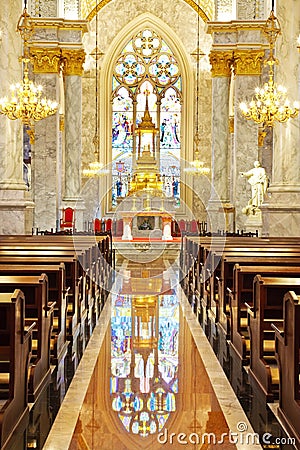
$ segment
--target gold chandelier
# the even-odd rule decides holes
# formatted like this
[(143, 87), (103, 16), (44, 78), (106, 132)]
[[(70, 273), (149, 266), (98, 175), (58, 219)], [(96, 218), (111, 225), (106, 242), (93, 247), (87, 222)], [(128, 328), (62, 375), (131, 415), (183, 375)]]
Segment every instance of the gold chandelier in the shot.
[(199, 150), (200, 146), (200, 142), (201, 142), (198, 131), (197, 132), (194, 139), (195, 149), (194, 153), (195, 157), (195, 159), (194, 160), (190, 162), (191, 167), (187, 167), (183, 170), (187, 173), (193, 175), (206, 175), (210, 173), (210, 168), (206, 167), (205, 168), (204, 162), (200, 160), (200, 154)]
[(103, 171), (103, 164), (99, 162), (99, 152), (98, 147), (99, 149), (99, 137), (97, 133), (96, 133), (93, 139), (93, 145), (95, 146), (94, 155), (95, 158), (94, 162), (89, 163), (89, 167), (85, 169), (83, 169), (82, 173), (84, 177), (88, 177), (86, 178), (92, 177), (106, 173), (106, 171)]
[(34, 142), (34, 122), (44, 119), (56, 113), (59, 104), (42, 96), (43, 87), (39, 85), (37, 87), (29, 78), (29, 68), (30, 56), (28, 48), (28, 39), (32, 36), (33, 28), (30, 22), (30, 16), (27, 12), (26, 3), (22, 14), (19, 19), (17, 26), (17, 30), (20, 34), (23, 41), (23, 46), (24, 50), (20, 60), (23, 64), (23, 80), (16, 84), (10, 85), (11, 95), (10, 100), (6, 97), (0, 99), (0, 114), (4, 114), (11, 120), (20, 119), (25, 126), (32, 143)]
[(263, 32), (268, 37), (270, 50), (269, 56), (265, 61), (265, 65), (267, 65), (269, 69), (269, 78), (267, 83), (265, 83), (263, 87), (257, 87), (255, 90), (255, 98), (252, 99), (248, 106), (246, 102), (240, 103), (240, 108), (243, 115), (246, 119), (251, 120), (261, 125), (261, 129), (260, 132), (262, 140), (265, 135), (265, 129), (268, 127), (273, 127), (275, 122), (277, 121), (281, 123), (286, 122), (291, 118), (295, 118), (299, 112), (299, 102), (294, 102), (293, 107), (290, 106), (290, 102), (287, 98), (287, 90), (284, 86), (274, 83), (274, 65), (278, 64), (278, 60), (274, 55), (274, 48), (277, 37), (281, 32), (280, 24), (275, 16), (273, 6), (270, 15), (266, 22)]
[(206, 175), (210, 173), (210, 168), (204, 166), (204, 162), (200, 160), (200, 150), (201, 142), (199, 130), (199, 100), (200, 68), (200, 56), (204, 56), (200, 49), (200, 8), (198, 2), (198, 7), (197, 14), (198, 12), (197, 25), (197, 47), (196, 52), (192, 55), (196, 55), (197, 61), (196, 84), (196, 131), (194, 139), (194, 155), (195, 159), (189, 163), (190, 167), (183, 168), (185, 172), (194, 176), (197, 175)]

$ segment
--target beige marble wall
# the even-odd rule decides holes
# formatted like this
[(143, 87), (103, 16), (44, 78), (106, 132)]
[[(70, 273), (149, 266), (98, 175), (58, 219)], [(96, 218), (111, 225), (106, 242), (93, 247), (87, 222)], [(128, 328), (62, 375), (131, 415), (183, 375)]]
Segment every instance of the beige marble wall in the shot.
[[(263, 234), (268, 235), (278, 235), (282, 236), (289, 235), (299, 236), (300, 230), (300, 155), (299, 151), (300, 137), (300, 120), (299, 116), (295, 119), (290, 119), (286, 124), (276, 124), (274, 128), (273, 169), (271, 183), (269, 189), (269, 196), (262, 208), (263, 214)], [(276, 12), (282, 28), (282, 34), (277, 41), (277, 55), (279, 59), (279, 65), (276, 69), (275, 81), (287, 87), (290, 101), (299, 100), (300, 96), (299, 75), (300, 60), (296, 42), (299, 31), (300, 11), (296, 0), (289, 0), (278, 3)]]

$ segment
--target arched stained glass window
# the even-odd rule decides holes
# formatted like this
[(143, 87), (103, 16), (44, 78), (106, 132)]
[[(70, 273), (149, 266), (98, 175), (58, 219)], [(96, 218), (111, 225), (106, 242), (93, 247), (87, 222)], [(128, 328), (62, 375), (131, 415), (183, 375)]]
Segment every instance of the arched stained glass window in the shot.
[(112, 161), (113, 183), (113, 206), (116, 206), (118, 197), (125, 197), (128, 192), (128, 188), (136, 157), (136, 151), (138, 147), (138, 137), (134, 131), (141, 121), (145, 111), (147, 96), (149, 112), (152, 120), (159, 132), (156, 138), (156, 153), (164, 190), (166, 196), (179, 199), (181, 137), (180, 136), (182, 93), (182, 83), (180, 69), (172, 51), (163, 39), (153, 30), (147, 28), (140, 31), (126, 44), (116, 60), (112, 80)]

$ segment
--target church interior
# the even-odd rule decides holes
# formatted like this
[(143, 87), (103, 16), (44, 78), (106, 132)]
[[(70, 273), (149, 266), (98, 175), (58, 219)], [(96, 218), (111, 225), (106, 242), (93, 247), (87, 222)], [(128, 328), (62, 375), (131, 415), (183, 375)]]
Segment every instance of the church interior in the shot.
[(0, 15), (0, 444), (0, 450), (117, 450), (199, 449), (254, 450), (270, 448), (300, 450), (300, 248), (300, 0), (10, 0), (1, 2)]

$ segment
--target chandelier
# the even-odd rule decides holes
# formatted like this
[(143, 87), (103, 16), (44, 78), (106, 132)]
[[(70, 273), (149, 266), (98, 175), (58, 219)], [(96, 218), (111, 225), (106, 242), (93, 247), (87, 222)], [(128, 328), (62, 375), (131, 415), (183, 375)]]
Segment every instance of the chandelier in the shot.
[(265, 65), (267, 65), (269, 70), (269, 78), (263, 87), (257, 87), (255, 90), (255, 98), (252, 99), (249, 105), (245, 102), (240, 103), (240, 108), (243, 115), (246, 119), (251, 120), (261, 125), (261, 136), (265, 136), (265, 129), (268, 127), (273, 127), (276, 121), (281, 123), (286, 122), (291, 118), (295, 118), (299, 112), (299, 103), (294, 101), (293, 108), (287, 98), (287, 90), (284, 86), (274, 83), (274, 65), (278, 64), (278, 60), (274, 55), (274, 49), (276, 40), (281, 31), (280, 24), (274, 14), (274, 5), (272, 5), (272, 9), (269, 17), (266, 22), (263, 32), (268, 37), (270, 51), (269, 56), (265, 61)]
[(197, 25), (197, 48), (193, 55), (196, 55), (197, 61), (196, 84), (196, 119), (196, 133), (194, 139), (194, 153), (195, 159), (189, 163), (190, 167), (183, 168), (185, 172), (192, 175), (205, 175), (209, 174), (210, 170), (208, 167), (205, 167), (204, 162), (200, 160), (200, 150), (199, 152), (201, 142), (199, 130), (199, 100), (200, 68), (200, 56), (204, 56), (200, 49), (200, 8), (198, 2), (198, 7), (197, 14), (198, 12)]
[(195, 149), (194, 154), (195, 154), (195, 158), (194, 160), (190, 162), (191, 167), (187, 167), (183, 170), (187, 173), (193, 175), (206, 175), (210, 173), (210, 168), (206, 167), (205, 168), (204, 162), (200, 160), (200, 154), (199, 150), (201, 141), (197, 130), (194, 140)]
[(98, 60), (101, 54), (98, 48), (98, 14), (96, 14), (96, 45), (94, 50), (91, 54), (95, 60), (95, 133), (92, 142), (94, 146), (94, 161), (89, 164), (89, 168), (83, 169), (82, 173), (83, 177), (94, 177), (103, 175), (108, 172), (103, 170), (103, 164), (99, 162), (99, 144), (98, 121)]
[(27, 11), (25, 2), (25, 7), (17, 25), (17, 29), (23, 41), (23, 54), (19, 60), (23, 63), (23, 81), (10, 85), (11, 95), (10, 100), (6, 97), (0, 99), (0, 114), (4, 114), (11, 120), (20, 119), (24, 125), (32, 143), (34, 142), (34, 122), (44, 119), (56, 113), (58, 105), (56, 101), (49, 100), (42, 96), (43, 87), (39, 85), (37, 87), (29, 78), (29, 68), (30, 56), (28, 48), (28, 39), (32, 36), (33, 28), (30, 22), (30, 16)]

